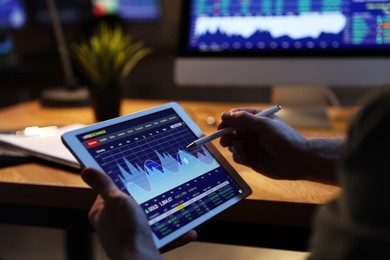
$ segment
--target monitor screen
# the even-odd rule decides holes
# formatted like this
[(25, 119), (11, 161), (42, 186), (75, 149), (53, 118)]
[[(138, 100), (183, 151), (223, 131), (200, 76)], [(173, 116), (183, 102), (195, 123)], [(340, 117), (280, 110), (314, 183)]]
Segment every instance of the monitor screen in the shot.
[(97, 17), (108, 15), (117, 15), (125, 21), (152, 21), (158, 19), (161, 15), (161, 8), (159, 0), (92, 0), (93, 14)]
[(203, 84), (272, 86), (277, 85), (314, 85), (351, 86), (362, 85), (367, 86), (383, 84), (390, 82), (390, 75), (387, 69), (390, 65), (390, 15), (388, 11), (390, 0), (342, 0), (336, 1), (314, 0), (309, 1), (293, 0), (267, 0), (255, 1), (229, 0), (225, 1), (215, 0), (191, 1), (182, 1), (182, 15), (178, 57), (176, 65), (175, 78), (180, 85), (190, 85)]
[(383, 1), (359, 1), (299, 1), (295, 0), (271, 1), (232, 1), (191, 1), (190, 10), (188, 48), (193, 51), (254, 51), (262, 51), (266, 55), (284, 55), (288, 54), (298, 56), (312, 54), (318, 51), (318, 55), (324, 55), (326, 51), (336, 51), (345, 54), (356, 49), (364, 49), (376, 52), (388, 49), (390, 45), (390, 35), (385, 26), (390, 23), (390, 16), (386, 13), (390, 3), (384, 6)]
[[(300, 0), (190, 0), (181, 2), (181, 27), (178, 45), (178, 53), (175, 61), (174, 76), (175, 81), (179, 86), (258, 87), (271, 87), (271, 98), (274, 103), (285, 106), (278, 115), (287, 114), (286, 103), (307, 111), (306, 102), (310, 106), (321, 106), (320, 113), (325, 120), (318, 120), (318, 125), (330, 126), (325, 111), (327, 99), (336, 104), (334, 96), (330, 94), (330, 87), (373, 87), (390, 83), (390, 25), (389, 0), (339, 0), (335, 1), (319, 0), (304, 1)], [(283, 118), (297, 125), (311, 125), (313, 120), (307, 119), (298, 120), (299, 116), (287, 116)]]
[[(92, 14), (90, 7), (91, 5), (90, 0), (53, 0), (60, 20), (62, 25), (66, 25), (79, 24), (87, 21), (91, 18)], [(28, 0), (29, 9), (31, 10), (31, 15), (34, 23), (40, 25), (51, 25), (52, 21), (47, 0)]]
[(9, 29), (18, 29), (23, 27), (26, 23), (27, 18), (26, 11), (23, 0), (1, 0), (0, 3), (0, 29), (4, 28)]

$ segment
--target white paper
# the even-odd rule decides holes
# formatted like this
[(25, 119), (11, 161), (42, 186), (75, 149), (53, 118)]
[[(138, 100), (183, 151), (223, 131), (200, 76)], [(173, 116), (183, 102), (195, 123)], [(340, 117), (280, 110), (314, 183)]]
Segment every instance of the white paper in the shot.
[(61, 127), (59, 127), (57, 132), (52, 135), (48, 136), (18, 136), (14, 134), (0, 134), (0, 145), (4, 146), (11, 145), (11, 149), (27, 154), (43, 159), (59, 163), (76, 168), (80, 168), (80, 164), (62, 142), (61, 139), (61, 135), (66, 132), (72, 130), (85, 126), (86, 125), (80, 124), (74, 124)]

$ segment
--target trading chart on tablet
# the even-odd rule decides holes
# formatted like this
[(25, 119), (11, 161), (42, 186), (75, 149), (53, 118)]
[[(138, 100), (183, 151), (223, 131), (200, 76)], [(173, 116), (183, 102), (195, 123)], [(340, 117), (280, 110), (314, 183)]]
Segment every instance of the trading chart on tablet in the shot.
[(132, 195), (143, 208), (148, 218), (153, 230), (159, 238), (166, 236), (178, 228), (203, 215), (242, 192), (235, 181), (231, 178), (220, 164), (204, 146), (185, 150), (186, 146), (197, 138), (191, 130), (173, 109), (167, 109), (145, 117), (138, 118), (77, 136), (80, 140), (103, 169), (116, 183), (122, 190)]

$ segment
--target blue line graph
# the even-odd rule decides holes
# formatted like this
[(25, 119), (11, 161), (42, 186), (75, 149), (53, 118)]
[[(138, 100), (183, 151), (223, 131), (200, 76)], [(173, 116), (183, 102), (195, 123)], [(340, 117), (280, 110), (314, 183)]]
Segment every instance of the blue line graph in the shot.
[(199, 147), (185, 150), (186, 146), (197, 138), (185, 124), (176, 117), (169, 124), (165, 124), (155, 127), (147, 128), (135, 134), (119, 139), (115, 142), (110, 142), (99, 146), (93, 149), (101, 151), (96, 154), (96, 158), (103, 168), (123, 191), (132, 195), (136, 200), (140, 204), (152, 199), (189, 181), (213, 170), (221, 166), (214, 158), (205, 147)]
[(211, 171), (220, 166), (206, 149), (202, 147), (202, 152), (198, 152), (196, 157), (191, 154), (191, 153), (181, 150), (177, 153), (176, 159), (169, 154), (164, 153), (162, 155), (156, 151), (156, 153), (160, 160), (160, 164), (152, 160), (147, 160), (141, 168), (138, 164), (134, 165), (124, 158), (128, 171), (125, 170), (122, 166), (118, 165), (121, 173), (119, 177), (123, 184), (131, 195), (140, 203), (145, 201), (192, 179)]

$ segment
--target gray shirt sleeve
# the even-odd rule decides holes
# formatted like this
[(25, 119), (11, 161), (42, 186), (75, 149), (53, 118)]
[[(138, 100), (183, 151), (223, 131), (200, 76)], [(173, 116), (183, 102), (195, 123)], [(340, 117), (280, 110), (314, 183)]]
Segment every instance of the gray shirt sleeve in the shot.
[(338, 176), (342, 189), (340, 196), (331, 202), (319, 207), (313, 222), (313, 231), (310, 241), (310, 260), (317, 259), (390, 259), (390, 87), (384, 87), (377, 90), (367, 101), (352, 123), (349, 132), (346, 146), (337, 169)]

